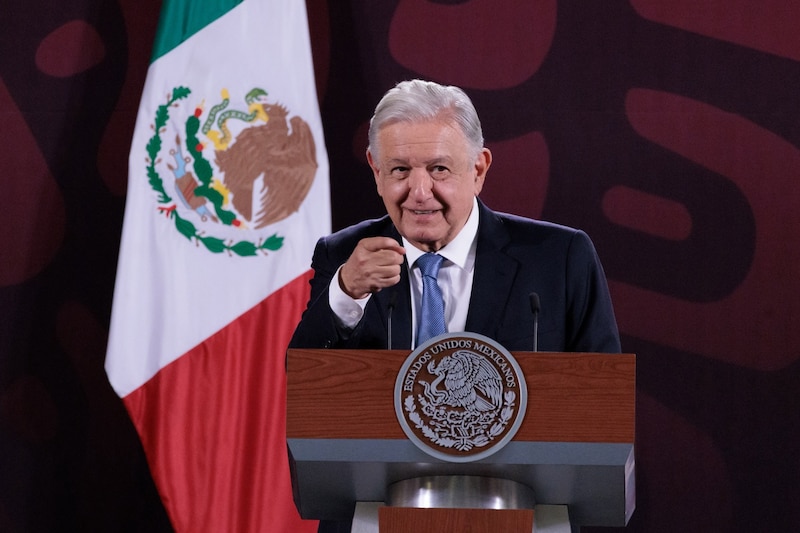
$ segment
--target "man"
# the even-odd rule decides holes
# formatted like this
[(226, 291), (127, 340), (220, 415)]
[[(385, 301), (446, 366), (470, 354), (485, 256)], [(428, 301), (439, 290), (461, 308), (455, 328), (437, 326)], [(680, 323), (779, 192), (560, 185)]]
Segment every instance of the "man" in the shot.
[(352, 226), (319, 240), (314, 253), (310, 300), (289, 346), (299, 348), (413, 348), (417, 345), (418, 319), (421, 314), (422, 278), (417, 260), (428, 251), (445, 257), (436, 279), (443, 295), (446, 326), (449, 332), (466, 331), (486, 335), (511, 351), (531, 350), (535, 343), (530, 294), (537, 293), (541, 304), (538, 346), (541, 351), (620, 352), (620, 343), (606, 280), (593, 245), (585, 233), (576, 229), (491, 211), (478, 198), (493, 157), (484, 144), (480, 123), (472, 102), (461, 89), (415, 79), (398, 84), (381, 99), (371, 120), (367, 158), (388, 215)]

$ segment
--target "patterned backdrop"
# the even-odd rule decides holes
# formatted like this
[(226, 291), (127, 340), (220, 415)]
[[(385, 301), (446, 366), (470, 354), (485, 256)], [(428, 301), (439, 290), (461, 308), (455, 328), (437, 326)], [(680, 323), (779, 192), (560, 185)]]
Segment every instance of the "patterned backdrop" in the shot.
[[(780, 0), (307, 0), (319, 93), (329, 155), (334, 229), (384, 212), (364, 157), (367, 121), (378, 98), (397, 81), (418, 76), (461, 86), (474, 98), (494, 160), (482, 197), (493, 208), (581, 227), (593, 238), (608, 275), (625, 351), (637, 353), (637, 510), (625, 531), (788, 531), (800, 528), (800, 250), (800, 214), (800, 2)], [(127, 176), (127, 152), (161, 3), (154, 0), (1, 0), (0, 9), (0, 149), (2, 196), (0, 228), (0, 531), (170, 531), (169, 522), (156, 494), (140, 445), (122, 405), (108, 385), (103, 365)]]

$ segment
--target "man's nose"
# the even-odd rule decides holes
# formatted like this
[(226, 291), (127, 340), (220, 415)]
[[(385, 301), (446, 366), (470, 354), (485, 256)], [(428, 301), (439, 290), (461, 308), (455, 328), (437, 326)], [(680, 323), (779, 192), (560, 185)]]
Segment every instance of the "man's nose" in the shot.
[(433, 181), (426, 169), (412, 169), (409, 179), (410, 194), (417, 199), (424, 199), (432, 195)]

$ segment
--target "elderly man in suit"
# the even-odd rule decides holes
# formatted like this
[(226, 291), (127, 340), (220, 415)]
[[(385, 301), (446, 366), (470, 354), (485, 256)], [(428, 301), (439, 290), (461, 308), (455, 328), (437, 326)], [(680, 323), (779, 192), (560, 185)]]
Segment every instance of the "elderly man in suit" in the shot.
[(443, 257), (437, 278), (443, 297), (447, 332), (467, 331), (485, 335), (512, 351), (530, 350), (534, 344), (533, 312), (529, 295), (536, 292), (541, 303), (538, 348), (544, 351), (620, 352), (620, 341), (605, 276), (593, 245), (584, 231), (489, 210), (478, 198), (493, 158), (484, 144), (480, 122), (472, 102), (460, 88), (419, 80), (403, 81), (387, 92), (377, 106), (370, 124), (367, 158), (388, 214), (380, 219), (365, 221), (319, 240), (312, 259), (311, 298), (289, 346), (294, 347), (368, 348), (414, 348), (418, 342), (423, 284), (417, 260), (430, 252)]

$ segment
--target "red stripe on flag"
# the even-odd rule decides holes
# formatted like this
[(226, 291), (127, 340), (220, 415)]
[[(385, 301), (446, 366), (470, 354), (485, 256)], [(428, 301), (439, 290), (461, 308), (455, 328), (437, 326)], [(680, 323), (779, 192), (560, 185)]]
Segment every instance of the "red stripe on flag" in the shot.
[(271, 531), (316, 531), (317, 521), (301, 521), (292, 501), (285, 437), (285, 351), (309, 296), (310, 270), (270, 296), (220, 331), (163, 369), (145, 384), (124, 398), (124, 402), (140, 435), (154, 479), (176, 531)]

